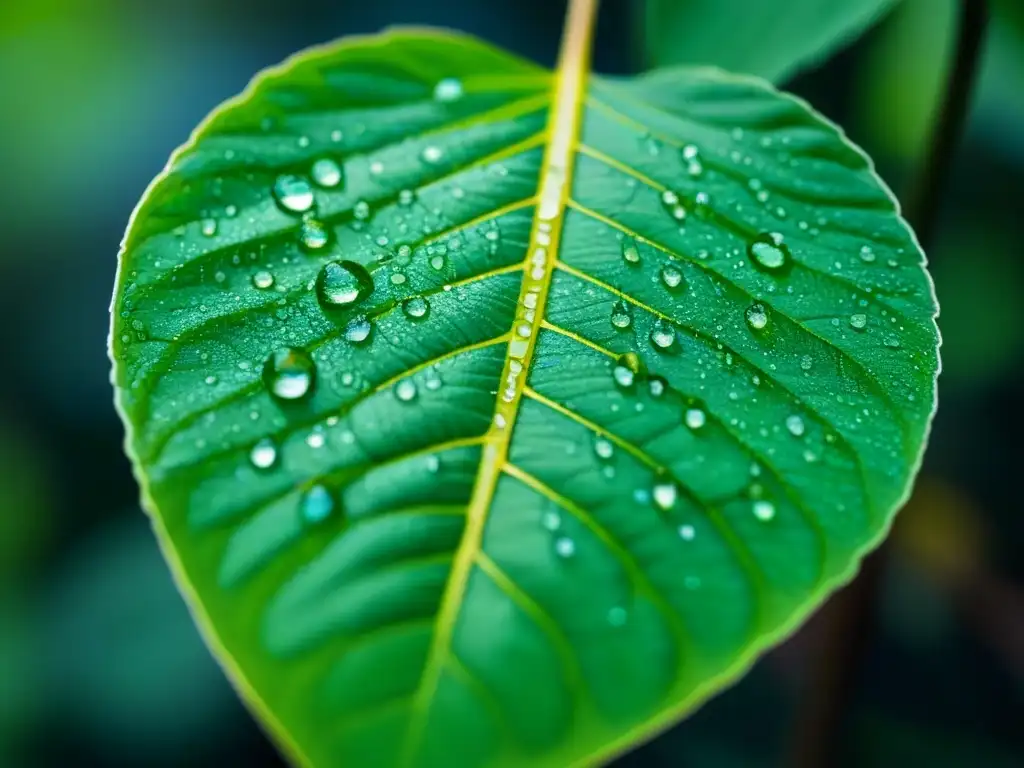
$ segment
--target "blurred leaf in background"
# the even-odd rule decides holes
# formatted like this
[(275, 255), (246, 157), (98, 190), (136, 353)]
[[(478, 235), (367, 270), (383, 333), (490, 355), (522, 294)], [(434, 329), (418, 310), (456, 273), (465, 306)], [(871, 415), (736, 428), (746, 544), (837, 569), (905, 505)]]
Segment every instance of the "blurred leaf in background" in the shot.
[(773, 82), (781, 82), (802, 68), (818, 63), (854, 39), (895, 5), (895, 0), (670, 0), (648, 0), (644, 5), (644, 33), (648, 66), (679, 64), (715, 65), (730, 71), (757, 75)]

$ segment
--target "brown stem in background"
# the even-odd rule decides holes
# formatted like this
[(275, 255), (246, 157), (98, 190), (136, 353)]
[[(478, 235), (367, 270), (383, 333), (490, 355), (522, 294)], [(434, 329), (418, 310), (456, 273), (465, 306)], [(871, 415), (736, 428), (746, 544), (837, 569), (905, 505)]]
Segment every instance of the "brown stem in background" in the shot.
[[(820, 652), (808, 665), (807, 689), (797, 709), (793, 743), (789, 763), (794, 768), (831, 768), (842, 764), (844, 739), (850, 705), (856, 694), (874, 632), (888, 556), (888, 546), (884, 544), (863, 561), (860, 573), (852, 583), (834, 596), (823, 609), (820, 619), (824, 626), (819, 642)], [(988, 0), (961, 0), (955, 52), (946, 89), (929, 146), (907, 204), (905, 214), (926, 254), (934, 241), (943, 194), (951, 168), (951, 162), (966, 122), (970, 97), (979, 67), (989, 15)]]

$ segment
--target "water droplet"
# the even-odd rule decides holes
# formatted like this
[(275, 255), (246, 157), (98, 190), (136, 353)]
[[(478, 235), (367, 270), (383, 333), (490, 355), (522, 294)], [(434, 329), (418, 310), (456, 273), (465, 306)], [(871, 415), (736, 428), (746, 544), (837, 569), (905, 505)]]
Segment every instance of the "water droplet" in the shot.
[(748, 254), (756, 266), (772, 271), (779, 271), (788, 265), (791, 259), (791, 254), (789, 249), (780, 233), (775, 232), (760, 234), (748, 247)]
[(803, 419), (798, 415), (794, 414), (787, 417), (785, 422), (787, 430), (794, 436), (799, 437), (805, 433), (805, 425)]
[(637, 375), (641, 373), (643, 369), (643, 365), (636, 353), (630, 352), (618, 357), (613, 368), (613, 377), (616, 383), (621, 387), (628, 387), (632, 386)]
[(434, 99), (440, 102), (452, 102), (462, 98), (464, 91), (462, 83), (458, 78), (444, 78), (436, 83), (433, 93)]
[(687, 524), (679, 526), (678, 531), (680, 538), (686, 541), (691, 541), (695, 538), (696, 532), (694, 526)]
[(863, 245), (859, 252), (860, 257), (865, 263), (870, 263), (875, 261), (876, 257), (871, 247), (867, 245)]
[(440, 461), (438, 456), (432, 454), (426, 457), (426, 465), (428, 472), (432, 473), (437, 473), (440, 468)]
[(317, 293), (322, 305), (330, 307), (342, 307), (353, 306), (370, 296), (374, 289), (373, 279), (363, 266), (351, 261), (336, 261), (327, 263), (321, 270), (317, 279)]
[(435, 254), (430, 257), (429, 262), (432, 269), (439, 271), (445, 268), (446, 261), (446, 257), (442, 254)]
[(771, 502), (764, 500), (758, 500), (753, 502), (752, 507), (752, 512), (757, 519), (766, 522), (772, 520), (776, 513), (775, 507)]
[(252, 448), (250, 452), (250, 459), (252, 464), (259, 469), (269, 469), (276, 463), (277, 457), (277, 450), (275, 445), (269, 438), (265, 438), (256, 443)]
[(423, 296), (413, 296), (402, 301), (402, 310), (406, 317), (415, 320), (422, 319), (426, 317), (429, 311), (429, 303)]
[(850, 316), (849, 321), (851, 327), (856, 330), (862, 330), (866, 328), (867, 322), (867, 316), (862, 313), (855, 313)]
[(614, 627), (619, 627), (624, 626), (628, 618), (627, 610), (621, 606), (614, 606), (607, 612), (607, 620), (609, 624)]
[(364, 200), (358, 200), (353, 207), (353, 216), (357, 222), (365, 222), (371, 217), (371, 209), (369, 203)]
[(664, 190), (661, 195), (661, 201), (664, 208), (675, 221), (683, 221), (686, 216), (685, 208), (681, 205), (679, 195), (671, 190)]
[(660, 275), (662, 283), (669, 289), (677, 289), (682, 283), (683, 277), (679, 267), (670, 262), (665, 264), (661, 268)]
[(423, 161), (429, 164), (436, 164), (443, 158), (444, 152), (441, 148), (434, 145), (429, 145), (422, 150), (421, 157)]
[(410, 379), (401, 379), (395, 386), (394, 391), (397, 398), (403, 402), (410, 402), (414, 400), (418, 394), (416, 384)]
[(273, 188), (274, 197), (281, 208), (290, 213), (302, 213), (311, 209), (314, 203), (314, 195), (313, 188), (307, 180), (301, 177), (293, 175), (282, 175), (277, 178)]
[(201, 221), (201, 232), (204, 236), (209, 237), (216, 235), (217, 231), (217, 223), (215, 219), (208, 218)]
[(335, 502), (330, 492), (322, 485), (317, 484), (310, 488), (303, 496), (300, 505), (301, 517), (308, 523), (314, 524), (322, 522), (332, 514), (335, 508)]
[(669, 511), (675, 506), (678, 495), (678, 490), (674, 480), (667, 478), (663, 478), (655, 482), (652, 489), (651, 496), (654, 503), (657, 508), (662, 511)]
[(813, 358), (809, 355), (804, 355), (801, 359), (800, 365), (801, 369), (807, 371), (811, 369), (813, 365)]
[(255, 288), (263, 290), (271, 288), (274, 284), (275, 280), (273, 274), (265, 270), (261, 270), (252, 275), (252, 282)]
[(323, 158), (314, 162), (311, 169), (311, 175), (314, 182), (321, 187), (329, 188), (333, 188), (342, 184), (343, 180), (343, 172), (341, 166), (333, 160), (329, 158)]
[(633, 320), (633, 316), (632, 307), (624, 301), (618, 299), (612, 307), (611, 318), (611, 323), (615, 328), (622, 329), (627, 329), (631, 327)]
[(625, 240), (622, 244), (621, 249), (622, 259), (628, 264), (638, 265), (641, 259), (639, 250), (635, 242), (631, 240)]
[(315, 376), (315, 367), (307, 352), (293, 348), (283, 348), (272, 353), (264, 364), (263, 379), (271, 394), (280, 399), (287, 400), (297, 400), (309, 394), (313, 387)]
[(317, 220), (309, 218), (303, 221), (300, 231), (300, 241), (303, 247), (308, 250), (318, 250), (324, 247), (329, 241), (329, 230), (324, 224)]
[(676, 338), (676, 332), (674, 326), (659, 318), (652, 325), (649, 337), (652, 344), (659, 349), (668, 349), (674, 345)]
[(599, 437), (594, 442), (594, 450), (596, 455), (601, 459), (608, 460), (612, 458), (614, 454), (614, 446), (607, 438)]
[(757, 331), (763, 330), (768, 325), (768, 315), (767, 310), (763, 304), (757, 303), (747, 308), (745, 312), (746, 322), (751, 329)]
[(657, 398), (661, 397), (667, 390), (669, 384), (662, 376), (654, 375), (649, 378), (648, 385), (649, 392), (652, 397)]
[(552, 532), (558, 530), (561, 526), (561, 517), (558, 512), (549, 510), (544, 513), (541, 520), (542, 526), (547, 530)]
[(899, 338), (893, 333), (888, 333), (883, 336), (883, 343), (887, 348), (894, 349), (898, 349), (901, 345)]
[(359, 316), (349, 321), (345, 328), (345, 338), (349, 341), (357, 344), (365, 342), (370, 336), (372, 329), (372, 324), (366, 316)]
[(686, 424), (690, 429), (695, 430), (702, 428), (706, 422), (706, 413), (700, 408), (693, 407), (686, 410), (684, 418)]
[(566, 559), (572, 557), (575, 553), (576, 548), (575, 543), (571, 538), (565, 537), (559, 537), (555, 542), (555, 551), (558, 556)]
[(406, 188), (401, 190), (398, 195), (398, 203), (402, 206), (407, 207), (412, 205), (416, 198), (416, 193), (411, 189)]

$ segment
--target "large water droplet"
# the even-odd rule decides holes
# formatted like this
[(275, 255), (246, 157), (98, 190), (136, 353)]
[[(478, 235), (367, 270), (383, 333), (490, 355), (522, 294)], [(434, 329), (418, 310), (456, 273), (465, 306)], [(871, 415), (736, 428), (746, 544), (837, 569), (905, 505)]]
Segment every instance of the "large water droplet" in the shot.
[(313, 387), (315, 376), (315, 366), (308, 354), (302, 350), (293, 348), (282, 348), (272, 353), (264, 364), (263, 377), (265, 383), (272, 395), (283, 400), (297, 400), (309, 394)]
[(259, 469), (269, 469), (276, 463), (277, 457), (277, 449), (273, 442), (268, 437), (257, 442), (252, 448), (250, 452), (250, 459), (253, 465)]
[(273, 187), (273, 195), (279, 206), (287, 212), (294, 213), (303, 213), (310, 210), (314, 203), (314, 193), (311, 184), (305, 179), (298, 176), (285, 174), (278, 177)]
[(317, 279), (317, 293), (322, 305), (333, 308), (353, 306), (370, 296), (374, 289), (373, 279), (363, 265), (350, 261), (337, 261), (327, 263), (321, 270)]
[(849, 321), (851, 327), (856, 330), (862, 330), (866, 328), (867, 322), (867, 318), (866, 314), (860, 313), (855, 313), (850, 316)]
[(340, 165), (330, 158), (323, 158), (314, 162), (311, 169), (311, 175), (314, 182), (321, 187), (330, 188), (338, 187), (343, 181), (343, 171)]
[(463, 95), (464, 91), (462, 82), (456, 78), (444, 78), (436, 83), (433, 93), (434, 99), (440, 102), (452, 102), (460, 99)]
[(764, 305), (760, 303), (756, 303), (747, 308), (745, 312), (746, 322), (751, 329), (757, 331), (763, 330), (768, 325), (768, 312)]
[(394, 390), (396, 398), (403, 402), (410, 402), (414, 400), (418, 393), (416, 385), (412, 380), (407, 378), (399, 381), (395, 386)]
[(402, 311), (408, 319), (419, 320), (425, 318), (429, 311), (429, 303), (423, 296), (413, 296), (402, 301)]
[(696, 430), (702, 428), (706, 422), (706, 414), (701, 408), (691, 407), (686, 410), (684, 417), (685, 424), (692, 430)]
[(347, 340), (353, 343), (359, 344), (365, 342), (370, 336), (372, 329), (372, 325), (369, 319), (365, 316), (359, 316), (349, 321), (345, 328), (344, 336)]
[(794, 436), (799, 437), (805, 433), (805, 424), (801, 416), (795, 414), (788, 416), (785, 422), (787, 430)]
[(652, 325), (650, 333), (650, 341), (656, 348), (664, 350), (670, 348), (674, 345), (676, 338), (676, 332), (674, 326), (659, 318)]
[(307, 523), (314, 524), (324, 521), (334, 512), (336, 505), (334, 498), (325, 486), (317, 484), (310, 488), (303, 496), (300, 505), (300, 510), (302, 517)]
[(676, 289), (681, 286), (683, 279), (682, 273), (678, 266), (670, 262), (665, 264), (661, 268), (660, 275), (662, 283), (669, 289)]
[(627, 329), (631, 327), (633, 320), (633, 316), (632, 307), (624, 301), (618, 299), (612, 307), (611, 318), (611, 323), (615, 328), (622, 329)]
[(760, 234), (748, 247), (748, 254), (756, 266), (771, 271), (780, 271), (790, 263), (791, 255), (789, 248), (784, 242), (784, 237), (779, 233), (773, 232)]

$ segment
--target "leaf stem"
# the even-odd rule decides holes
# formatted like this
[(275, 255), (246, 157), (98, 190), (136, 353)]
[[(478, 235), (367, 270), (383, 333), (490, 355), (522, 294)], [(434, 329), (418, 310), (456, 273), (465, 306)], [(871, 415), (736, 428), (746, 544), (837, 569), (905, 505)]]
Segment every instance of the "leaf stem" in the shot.
[[(808, 665), (808, 688), (795, 716), (795, 736), (789, 763), (794, 768), (823, 768), (840, 764), (843, 753), (843, 737), (848, 723), (850, 706), (855, 698), (875, 629), (890, 547), (886, 542), (863, 561), (859, 576), (826, 605), (819, 618), (821, 633), (815, 640), (820, 650)], [(905, 215), (926, 253), (934, 242), (944, 193), (955, 152), (968, 116), (970, 98), (979, 68), (989, 16), (988, 0), (961, 0), (953, 61), (930, 141), (910, 193)]]

